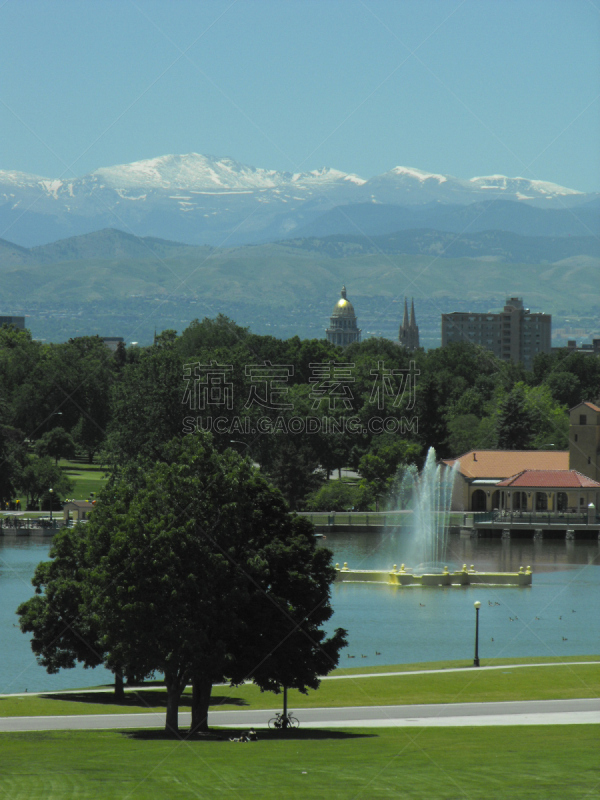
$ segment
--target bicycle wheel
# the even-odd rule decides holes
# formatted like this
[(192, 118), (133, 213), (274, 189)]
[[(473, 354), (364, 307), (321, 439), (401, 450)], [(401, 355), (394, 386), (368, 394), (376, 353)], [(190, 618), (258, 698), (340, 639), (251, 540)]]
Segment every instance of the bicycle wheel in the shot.
[(272, 729), (279, 729), (281, 726), (281, 721), (279, 717), (277, 716), (278, 717), (271, 718), (268, 723), (269, 728)]
[(288, 718), (288, 727), (293, 728), (298, 728), (299, 726), (299, 721), (296, 717), (289, 715)]

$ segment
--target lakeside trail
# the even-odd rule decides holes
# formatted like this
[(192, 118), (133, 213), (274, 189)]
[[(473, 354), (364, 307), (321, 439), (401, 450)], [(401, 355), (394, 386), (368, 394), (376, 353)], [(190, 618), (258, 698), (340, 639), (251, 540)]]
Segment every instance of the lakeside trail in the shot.
[[(470, 672), (475, 669), (479, 672), (498, 670), (530, 668), (547, 667), (593, 665), (600, 664), (600, 656), (598, 660), (586, 661), (565, 661), (519, 664), (510, 664), (481, 666), (477, 668), (472, 666), (414, 670), (367, 673), (354, 673), (342, 675), (330, 675), (321, 677), (321, 681), (373, 678), (452, 673)], [(83, 692), (87, 694), (100, 693), (114, 693), (114, 686), (107, 686), (98, 688), (84, 688), (55, 691), (50, 690), (35, 692), (26, 692), (7, 694), (0, 694), (0, 698), (44, 696), (50, 694), (79, 694)], [(146, 690), (150, 688), (147, 684), (125, 688), (126, 693)], [(222, 686), (229, 686), (228, 682), (223, 684), (214, 684), (215, 687)], [(252, 685), (252, 681), (246, 681), (245, 684)], [(189, 684), (186, 689), (192, 689)]]
[[(600, 698), (588, 699), (414, 705), (402, 706), (362, 706), (323, 708), (304, 708), (294, 712), (302, 727), (315, 728), (445, 727), (517, 726), (600, 724)], [(164, 727), (165, 712), (34, 717), (12, 717), (0, 718), (0, 732), (118, 729), (151, 729)], [(269, 720), (274, 714), (273, 710), (254, 709), (252, 710), (210, 711), (208, 721), (210, 727), (247, 728), (267, 728)], [(182, 729), (191, 724), (191, 712), (179, 712), (179, 724)], [(182, 739), (188, 734), (182, 731)]]

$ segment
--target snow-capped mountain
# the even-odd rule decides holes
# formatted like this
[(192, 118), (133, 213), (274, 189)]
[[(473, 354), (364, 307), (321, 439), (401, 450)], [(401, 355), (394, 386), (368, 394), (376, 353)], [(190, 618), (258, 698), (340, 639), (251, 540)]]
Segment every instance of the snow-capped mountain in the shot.
[(593, 197), (552, 183), (494, 175), (467, 180), (400, 166), (368, 180), (330, 168), (306, 172), (279, 172), (245, 165), (230, 159), (192, 153), (184, 155), (168, 155), (127, 164), (100, 168), (82, 177), (53, 179), (11, 171), (0, 171), (0, 237), (27, 247), (108, 227), (117, 228), (141, 236), (155, 236), (192, 243), (234, 245), (287, 237), (335, 207), (367, 203), (414, 207), (433, 203), (463, 205), (499, 198), (555, 209), (584, 203)]
[(471, 178), (469, 183), (482, 191), (503, 192), (514, 195), (518, 200), (533, 200), (541, 198), (563, 198), (577, 196), (586, 196), (582, 192), (564, 187), (554, 183), (536, 180), (531, 180), (519, 177), (511, 178), (500, 175), (493, 175)]

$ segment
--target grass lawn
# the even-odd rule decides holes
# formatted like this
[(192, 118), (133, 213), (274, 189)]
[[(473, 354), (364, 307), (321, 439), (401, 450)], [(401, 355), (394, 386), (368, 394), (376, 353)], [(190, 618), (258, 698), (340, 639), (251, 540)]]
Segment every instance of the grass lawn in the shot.
[(87, 464), (82, 461), (74, 461), (60, 460), (59, 465), (74, 484), (74, 489), (69, 495), (69, 499), (77, 499), (81, 500), (90, 499), (90, 493), (93, 492), (96, 494), (103, 488), (106, 482), (106, 470), (96, 464)]
[(263, 800), (375, 800), (379, 798), (505, 800), (599, 798), (598, 726), (573, 726), (419, 729), (301, 730), (287, 733), (259, 731), (259, 741), (243, 745), (225, 740), (232, 732), (220, 732), (224, 739), (181, 741), (166, 738), (161, 732), (103, 731), (0, 734), (2, 753), (2, 774), (0, 784), (4, 797), (32, 800), (92, 799), (175, 800), (182, 798), (259, 798)]
[[(584, 698), (600, 696), (600, 663), (592, 665), (552, 666), (486, 671), (473, 669), (468, 671), (367, 678), (357, 675), (348, 679), (323, 681), (319, 689), (304, 695), (296, 691), (287, 693), (290, 708), (472, 702)], [(150, 687), (141, 691), (127, 693), (125, 704), (116, 704), (113, 693), (93, 693), (84, 689), (75, 694), (59, 693), (40, 696), (0, 697), (0, 716), (26, 716), (74, 714), (115, 713), (125, 710), (134, 711), (165, 710), (166, 694), (160, 687)], [(211, 706), (212, 710), (251, 709), (281, 708), (281, 696), (262, 692), (253, 684), (235, 687), (219, 686), (214, 688)], [(189, 709), (191, 693), (188, 689), (182, 699), (181, 710)]]

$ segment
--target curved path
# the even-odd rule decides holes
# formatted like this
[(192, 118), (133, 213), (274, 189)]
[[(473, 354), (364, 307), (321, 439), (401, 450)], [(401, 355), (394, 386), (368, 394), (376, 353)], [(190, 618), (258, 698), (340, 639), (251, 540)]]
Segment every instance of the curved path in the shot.
[[(302, 725), (310, 728), (375, 727), (472, 726), (574, 724), (600, 724), (600, 699), (575, 699), (515, 702), (501, 702), (322, 708), (301, 709), (293, 712)], [(0, 719), (0, 732), (96, 729), (163, 728), (165, 721), (165, 713), (136, 713), (128, 714), (27, 717), (9, 717)], [(209, 725), (239, 728), (265, 727), (275, 712), (270, 710), (210, 711)], [(179, 716), (180, 727), (184, 728), (190, 725), (190, 712), (182, 712)]]

